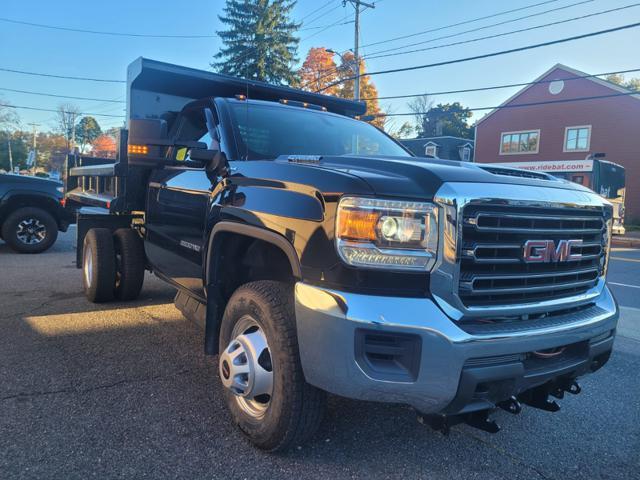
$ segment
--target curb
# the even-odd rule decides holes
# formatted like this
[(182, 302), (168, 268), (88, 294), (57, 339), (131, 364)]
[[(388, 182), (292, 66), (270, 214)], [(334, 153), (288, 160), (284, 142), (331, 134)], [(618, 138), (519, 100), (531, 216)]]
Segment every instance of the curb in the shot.
[(640, 248), (640, 238), (630, 238), (618, 237), (614, 236), (611, 240), (611, 245), (614, 247), (639, 248)]

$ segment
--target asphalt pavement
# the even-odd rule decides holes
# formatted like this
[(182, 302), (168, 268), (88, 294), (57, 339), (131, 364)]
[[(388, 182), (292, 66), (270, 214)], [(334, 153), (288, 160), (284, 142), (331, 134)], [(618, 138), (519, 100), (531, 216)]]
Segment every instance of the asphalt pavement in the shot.
[(355, 401), (331, 396), (326, 422), (312, 442), (285, 454), (269, 455), (254, 449), (231, 424), (222, 400), (214, 359), (202, 355), (202, 329), (182, 317), (172, 304), (173, 290), (149, 275), (139, 301), (93, 305), (82, 296), (80, 271), (74, 267), (73, 231), (63, 235), (51, 250), (41, 255), (17, 255), (0, 242), (0, 478), (84, 479), (89, 478), (323, 478), (536, 479), (597, 478), (608, 479), (640, 479), (640, 250), (617, 250), (612, 253), (609, 281), (624, 311), (612, 359), (605, 368), (581, 381), (584, 393), (561, 400), (562, 411), (552, 414), (526, 407), (518, 417), (499, 411), (495, 416), (503, 430), (494, 436), (465, 426), (455, 426), (448, 437), (417, 423), (415, 412), (405, 406)]

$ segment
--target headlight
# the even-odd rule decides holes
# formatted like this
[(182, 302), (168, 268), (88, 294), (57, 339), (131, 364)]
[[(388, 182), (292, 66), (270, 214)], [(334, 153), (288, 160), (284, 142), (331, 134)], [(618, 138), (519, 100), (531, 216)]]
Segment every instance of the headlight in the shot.
[(62, 186), (58, 186), (60, 187), (56, 187), (56, 190), (60, 193), (64, 193), (64, 187)]
[(336, 238), (339, 255), (348, 265), (395, 270), (427, 271), (433, 267), (437, 255), (438, 230), (437, 207), (431, 203), (376, 199), (359, 197), (343, 197), (339, 203), (336, 221)]

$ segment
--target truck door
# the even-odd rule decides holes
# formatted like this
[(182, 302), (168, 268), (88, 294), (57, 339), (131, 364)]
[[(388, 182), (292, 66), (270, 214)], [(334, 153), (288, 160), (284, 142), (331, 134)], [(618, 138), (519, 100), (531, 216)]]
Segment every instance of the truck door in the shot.
[[(210, 193), (213, 187), (204, 169), (188, 166), (189, 153), (187, 149), (176, 147), (169, 152), (173, 159), (185, 162), (184, 166), (180, 165), (168, 167), (153, 172), (148, 190), (145, 250), (148, 258), (154, 270), (174, 283), (198, 295), (203, 296), (202, 265), (202, 257), (205, 226), (209, 204)], [(215, 128), (210, 110), (201, 107), (183, 111), (178, 120), (175, 140), (198, 141), (206, 143), (210, 148), (218, 148), (215, 144)]]

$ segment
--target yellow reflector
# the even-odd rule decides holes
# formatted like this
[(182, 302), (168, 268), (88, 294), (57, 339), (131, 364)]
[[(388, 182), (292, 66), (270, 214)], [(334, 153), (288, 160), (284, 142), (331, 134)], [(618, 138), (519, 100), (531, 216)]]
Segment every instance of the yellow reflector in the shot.
[(352, 240), (367, 240), (372, 241), (376, 240), (376, 235), (375, 228), (380, 216), (379, 212), (374, 212), (358, 210), (353, 210), (343, 209), (338, 216), (337, 233), (338, 238)]
[(141, 145), (129, 144), (128, 147), (128, 154), (147, 155), (148, 153), (148, 146), (146, 145)]

